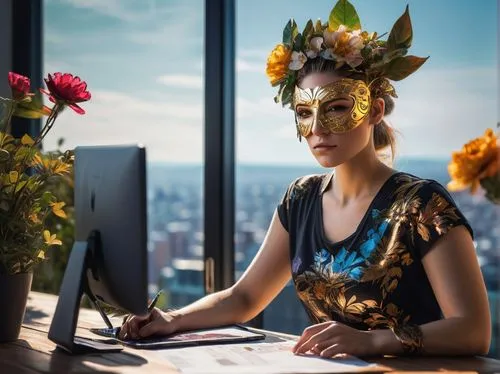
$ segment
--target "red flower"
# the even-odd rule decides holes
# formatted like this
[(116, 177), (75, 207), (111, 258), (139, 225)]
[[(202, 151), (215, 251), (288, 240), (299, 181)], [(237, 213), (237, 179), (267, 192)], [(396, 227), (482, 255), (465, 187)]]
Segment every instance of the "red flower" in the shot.
[(87, 90), (87, 84), (78, 77), (68, 73), (63, 73), (58, 72), (53, 75), (48, 74), (48, 78), (44, 79), (47, 86), (48, 90), (39, 89), (44, 93), (47, 94), (51, 102), (67, 105), (79, 114), (83, 114), (86, 112), (79, 106), (76, 103), (87, 101), (91, 98), (91, 94)]
[(18, 100), (22, 99), (27, 96), (33, 96), (29, 93), (30, 87), (30, 79), (24, 76), (13, 72), (9, 72), (8, 77), (9, 84), (11, 88), (14, 100)]

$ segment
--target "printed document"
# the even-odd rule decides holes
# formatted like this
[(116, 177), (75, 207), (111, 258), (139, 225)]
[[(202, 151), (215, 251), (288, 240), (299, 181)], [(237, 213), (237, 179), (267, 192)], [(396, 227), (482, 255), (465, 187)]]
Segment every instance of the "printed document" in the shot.
[(274, 342), (260, 342), (179, 348), (159, 350), (154, 353), (158, 357), (166, 360), (175, 366), (181, 373), (196, 374), (220, 374), (229, 373), (248, 374), (252, 373), (267, 374), (312, 373), (348, 373), (374, 371), (380, 371), (382, 367), (372, 364), (351, 356), (331, 359), (327, 359), (311, 355), (294, 355), (290, 350), (296, 342), (288, 340), (281, 339)]

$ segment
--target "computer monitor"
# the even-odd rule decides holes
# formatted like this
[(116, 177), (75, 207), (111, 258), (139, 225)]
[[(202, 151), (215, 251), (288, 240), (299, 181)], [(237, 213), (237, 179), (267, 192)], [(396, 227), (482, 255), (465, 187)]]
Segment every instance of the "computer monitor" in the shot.
[[(100, 344), (92, 340), (75, 337), (76, 328), (81, 298), (84, 293), (95, 303), (96, 299), (138, 315), (147, 314), (148, 291), (147, 282), (147, 211), (146, 188), (146, 152), (143, 146), (135, 145), (125, 146), (83, 146), (75, 148), (74, 178), (75, 240), (64, 275), (55, 312), (48, 335), (49, 339), (68, 352), (73, 353), (92, 351), (121, 351), (121, 346)], [(99, 309), (108, 327), (112, 327), (106, 315)]]

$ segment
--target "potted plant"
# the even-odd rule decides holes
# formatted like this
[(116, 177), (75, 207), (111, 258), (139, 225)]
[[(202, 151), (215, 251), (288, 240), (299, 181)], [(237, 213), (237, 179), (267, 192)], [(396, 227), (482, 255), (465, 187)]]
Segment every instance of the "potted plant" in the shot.
[[(34, 270), (38, 264), (46, 260), (49, 249), (53, 246), (61, 245), (61, 241), (46, 228), (46, 220), (51, 214), (65, 218), (64, 205), (53, 193), (46, 189), (46, 185), (71, 172), (74, 157), (71, 151), (67, 151), (57, 156), (53, 153), (43, 153), (40, 148), (40, 144), (64, 109), (69, 107), (79, 114), (85, 113), (78, 103), (89, 100), (91, 96), (84, 81), (71, 74), (54, 73), (45, 78), (47, 88), (35, 93), (30, 92), (30, 78), (10, 72), (8, 78), (12, 93), (11, 98), (1, 98), (0, 107), (0, 297), (5, 301), (0, 309), (0, 343), (18, 339)], [(40, 118), (46, 116), (45, 124), (39, 134), (34, 139), (27, 134), (19, 139), (12, 137), (8, 132), (13, 116), (28, 118)], [(40, 92), (47, 94), (54, 105), (50, 108), (44, 105)]]

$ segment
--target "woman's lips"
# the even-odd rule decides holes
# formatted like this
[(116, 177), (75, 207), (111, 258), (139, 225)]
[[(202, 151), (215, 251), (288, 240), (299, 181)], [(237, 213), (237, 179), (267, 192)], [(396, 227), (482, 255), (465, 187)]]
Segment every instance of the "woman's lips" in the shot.
[(314, 146), (314, 149), (320, 150), (325, 149), (330, 149), (338, 147), (335, 145), (322, 144), (319, 144)]

